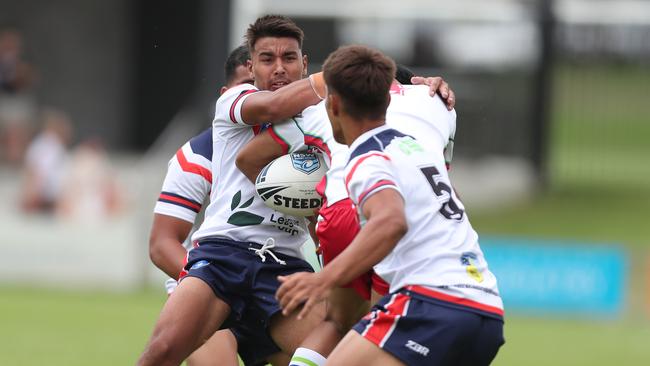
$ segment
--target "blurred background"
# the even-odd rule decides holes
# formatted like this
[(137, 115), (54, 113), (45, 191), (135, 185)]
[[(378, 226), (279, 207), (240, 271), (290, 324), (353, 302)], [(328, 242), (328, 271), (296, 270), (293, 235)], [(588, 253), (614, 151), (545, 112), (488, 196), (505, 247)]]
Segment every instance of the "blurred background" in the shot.
[(210, 125), (227, 54), (242, 42), (246, 26), (265, 13), (290, 15), (306, 32), (304, 50), (309, 56), (311, 73), (317, 71), (328, 54), (342, 44), (359, 43), (376, 47), (422, 75), (443, 75), (457, 94), (458, 123), (452, 179), (481, 238), (481, 245), (498, 280), (506, 308), (506, 342), (494, 365), (610, 365), (616, 363), (650, 364), (650, 141), (650, 0), (457, 0), (452, 2), (367, 0), (318, 2), (291, 0), (81, 1), (0, 0), (0, 335), (1, 363), (20, 365), (109, 365), (133, 363), (143, 348), (166, 296), (163, 287), (164, 275), (149, 262), (147, 247), (152, 214), (169, 158), (189, 138)]

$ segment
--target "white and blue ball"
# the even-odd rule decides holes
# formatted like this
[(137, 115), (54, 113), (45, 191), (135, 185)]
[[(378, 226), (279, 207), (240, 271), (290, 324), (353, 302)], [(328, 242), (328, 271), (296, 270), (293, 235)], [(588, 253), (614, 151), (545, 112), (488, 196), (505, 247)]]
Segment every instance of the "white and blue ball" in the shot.
[(316, 192), (316, 186), (322, 179), (327, 171), (327, 167), (321, 154), (306, 152), (296, 152), (279, 157), (265, 166), (257, 177), (255, 185), (256, 191), (267, 206), (280, 212), (294, 216), (314, 216), (314, 210), (320, 208), (322, 204), (322, 197)]

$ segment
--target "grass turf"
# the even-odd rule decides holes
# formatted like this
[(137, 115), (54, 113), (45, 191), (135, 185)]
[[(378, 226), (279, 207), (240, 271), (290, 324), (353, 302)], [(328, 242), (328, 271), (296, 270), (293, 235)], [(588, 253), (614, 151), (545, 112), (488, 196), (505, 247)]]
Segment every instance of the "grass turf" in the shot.
[[(64, 366), (90, 365), (101, 366), (133, 364), (142, 350), (165, 296), (161, 291), (147, 291), (129, 294), (102, 293), (85, 293), (9, 287), (0, 288), (0, 353), (4, 365), (28, 366), (37, 365)], [(647, 346), (647, 341), (650, 337), (650, 324), (646, 321), (635, 321), (591, 322), (566, 319), (562, 320), (536, 319), (513, 316), (507, 318), (506, 331), (507, 342), (493, 364), (502, 366), (517, 365), (578, 365), (645, 364), (650, 358), (650, 350)]]

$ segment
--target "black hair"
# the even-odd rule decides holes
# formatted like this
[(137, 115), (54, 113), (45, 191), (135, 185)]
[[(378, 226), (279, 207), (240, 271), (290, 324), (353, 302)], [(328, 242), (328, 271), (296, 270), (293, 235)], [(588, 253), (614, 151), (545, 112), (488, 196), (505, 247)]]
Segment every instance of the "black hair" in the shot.
[(232, 51), (229, 55), (225, 63), (224, 68), (225, 78), (226, 84), (229, 84), (235, 76), (235, 70), (240, 66), (246, 66), (247, 62), (250, 58), (250, 53), (249, 53), (247, 45), (241, 45)]
[(396, 64), (396, 74), (395, 78), (400, 84), (407, 85), (412, 85), (411, 78), (415, 76), (415, 75), (412, 70), (411, 70), (407, 67), (401, 64)]

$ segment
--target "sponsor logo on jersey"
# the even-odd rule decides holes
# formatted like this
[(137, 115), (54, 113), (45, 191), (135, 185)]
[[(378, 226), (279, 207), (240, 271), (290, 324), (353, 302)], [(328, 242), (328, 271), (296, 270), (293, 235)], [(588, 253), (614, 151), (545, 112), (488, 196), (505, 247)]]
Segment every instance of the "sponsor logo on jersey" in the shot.
[(245, 211), (234, 211), (247, 208), (251, 206), (254, 200), (254, 196), (242, 203), (242, 195), (240, 189), (233, 197), (231, 203), (231, 209), (233, 212), (227, 220), (227, 223), (237, 226), (247, 226), (258, 225), (262, 223), (264, 219), (264, 217), (255, 214), (251, 212)]
[(463, 252), (460, 259), (462, 265), (466, 266), (466, 271), (470, 277), (479, 282), (483, 282), (483, 276), (475, 265), (473, 261), (476, 261), (478, 257), (475, 253), (469, 252)]
[(294, 169), (295, 169), (308, 175), (312, 173), (320, 168), (320, 162), (318, 158), (315, 154), (311, 153), (294, 153), (290, 155)]
[(406, 347), (417, 353), (421, 354), (423, 356), (427, 356), (430, 351), (429, 348), (426, 347), (417, 343), (417, 342), (411, 340), (407, 340), (407, 342), (404, 347)]

